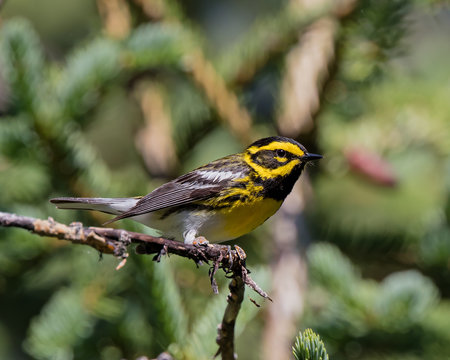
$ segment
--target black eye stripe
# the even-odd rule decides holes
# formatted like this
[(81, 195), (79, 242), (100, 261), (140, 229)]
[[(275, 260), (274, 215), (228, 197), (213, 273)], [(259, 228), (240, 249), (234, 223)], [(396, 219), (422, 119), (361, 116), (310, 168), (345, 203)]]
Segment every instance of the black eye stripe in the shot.
[[(267, 169), (275, 169), (286, 165), (292, 161), (295, 156), (291, 153), (282, 149), (276, 149), (278, 150), (261, 150), (251, 155), (252, 161), (256, 164), (262, 166)], [(280, 160), (276, 159), (278, 158), (283, 158)], [(282, 150), (281, 154), (280, 150)]]

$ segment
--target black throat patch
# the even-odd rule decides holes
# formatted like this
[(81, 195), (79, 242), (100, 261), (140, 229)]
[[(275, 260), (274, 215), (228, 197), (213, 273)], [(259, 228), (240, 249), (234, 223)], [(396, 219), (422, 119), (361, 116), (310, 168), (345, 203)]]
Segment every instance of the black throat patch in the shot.
[(263, 187), (261, 194), (266, 197), (274, 199), (279, 201), (283, 201), (291, 191), (296, 181), (297, 181), (303, 170), (305, 165), (304, 163), (299, 163), (287, 176), (279, 176), (272, 178), (267, 179), (263, 179), (255, 174), (255, 179), (252, 179), (256, 185), (262, 185)]

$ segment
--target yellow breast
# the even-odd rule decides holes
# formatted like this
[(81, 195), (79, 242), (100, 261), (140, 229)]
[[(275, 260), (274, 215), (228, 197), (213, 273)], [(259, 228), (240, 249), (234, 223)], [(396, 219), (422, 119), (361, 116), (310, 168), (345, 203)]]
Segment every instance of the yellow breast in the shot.
[(233, 239), (241, 236), (251, 231), (263, 223), (277, 211), (283, 202), (272, 199), (260, 197), (249, 203), (240, 203), (235, 206), (218, 211), (219, 214), (221, 226), (225, 239)]

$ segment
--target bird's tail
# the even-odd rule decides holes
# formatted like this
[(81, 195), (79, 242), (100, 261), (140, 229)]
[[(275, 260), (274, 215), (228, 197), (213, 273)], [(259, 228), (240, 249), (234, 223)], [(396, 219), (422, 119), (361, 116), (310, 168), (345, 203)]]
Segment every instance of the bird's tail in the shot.
[(50, 200), (50, 202), (56, 205), (60, 209), (70, 209), (93, 210), (102, 212), (110, 214), (119, 215), (133, 207), (138, 202), (139, 198), (83, 198), (61, 197), (59, 198), (55, 198)]

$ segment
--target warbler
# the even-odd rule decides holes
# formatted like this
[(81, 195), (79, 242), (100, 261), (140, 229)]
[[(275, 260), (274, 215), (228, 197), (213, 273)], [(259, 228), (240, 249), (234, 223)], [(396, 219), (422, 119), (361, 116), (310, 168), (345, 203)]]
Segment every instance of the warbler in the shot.
[(160, 232), (162, 236), (191, 244), (210, 242), (216, 243), (234, 239), (251, 231), (263, 223), (277, 211), (293, 187), (308, 162), (322, 158), (321, 155), (308, 153), (304, 146), (290, 138), (275, 136), (261, 139), (253, 143), (242, 152), (224, 157), (189, 172), (157, 188), (146, 196), (127, 198), (80, 198), (62, 197), (49, 200), (61, 209), (73, 209), (94, 210), (116, 215), (109, 223), (122, 219), (130, 218), (146, 225)]

